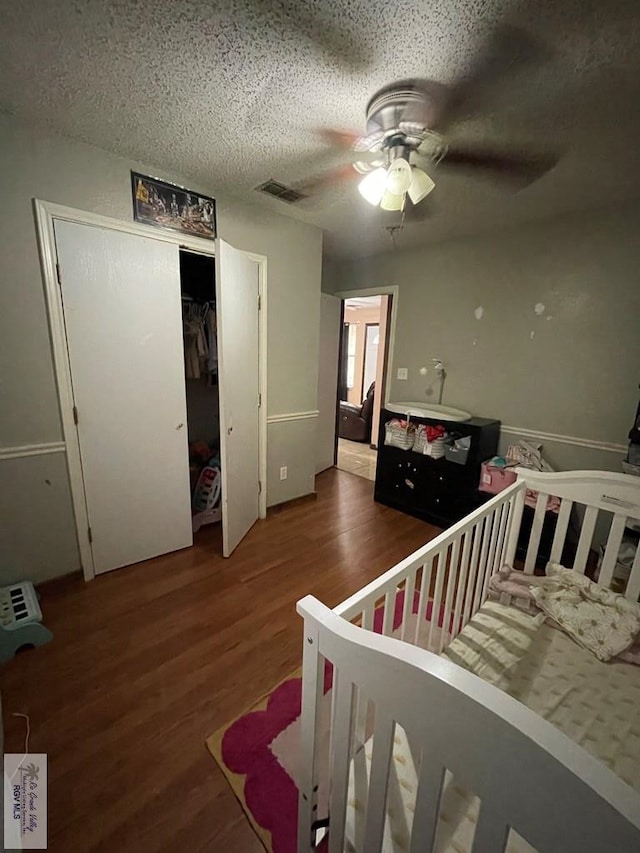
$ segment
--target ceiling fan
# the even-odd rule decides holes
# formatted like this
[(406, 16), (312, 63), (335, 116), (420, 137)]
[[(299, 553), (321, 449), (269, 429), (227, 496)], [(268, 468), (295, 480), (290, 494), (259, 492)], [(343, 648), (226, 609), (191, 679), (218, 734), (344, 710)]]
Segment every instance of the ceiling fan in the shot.
[(437, 168), (457, 168), (505, 180), (518, 188), (524, 187), (541, 177), (556, 164), (559, 156), (547, 153), (499, 150), (462, 145), (447, 141), (447, 135), (459, 121), (482, 111), (496, 88), (549, 55), (546, 49), (521, 29), (503, 26), (496, 30), (471, 73), (450, 87), (427, 79), (402, 80), (384, 87), (374, 94), (366, 107), (366, 128), (364, 134), (328, 129), (321, 131), (326, 142), (342, 151), (347, 163), (306, 182), (301, 188), (307, 193), (346, 179), (360, 178), (358, 189), (365, 200), (383, 210), (404, 212), (414, 208), (436, 187), (432, 175)]

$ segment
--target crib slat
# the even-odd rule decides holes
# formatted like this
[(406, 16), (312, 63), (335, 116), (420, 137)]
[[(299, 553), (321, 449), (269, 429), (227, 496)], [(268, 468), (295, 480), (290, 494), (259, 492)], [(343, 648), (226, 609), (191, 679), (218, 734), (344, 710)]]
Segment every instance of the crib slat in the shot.
[(416, 572), (413, 572), (406, 580), (405, 587), (401, 631), (401, 639), (405, 641), (408, 628), (408, 622), (413, 610), (414, 590), (415, 586)]
[(395, 609), (395, 600), (396, 590), (394, 590), (386, 593), (385, 595), (383, 619), (382, 634), (386, 636), (390, 635), (393, 629), (393, 620)]
[(501, 569), (504, 564), (504, 557), (507, 545), (507, 534), (510, 512), (512, 505), (510, 501), (503, 505), (503, 510), (500, 522), (498, 541), (498, 546), (492, 572), (494, 575)]
[(323, 693), (324, 669), (324, 659), (318, 653), (318, 634), (317, 629), (311, 631), (305, 623), (306, 640), (303, 652), (301, 729), (300, 742), (301, 758), (299, 788), (298, 837), (298, 850), (308, 850), (311, 843), (311, 824), (315, 818), (314, 807), (317, 802), (318, 754), (318, 736), (320, 709)]
[(480, 550), (480, 555), (476, 580), (473, 603), (473, 614), (475, 614), (479, 608), (481, 600), (481, 594), (484, 575), (486, 568), (487, 555), (494, 519), (494, 515), (486, 517), (483, 529), (482, 542)]
[[(386, 817), (386, 802), (389, 774), (395, 728), (395, 722), (376, 708), (376, 716), (373, 739), (373, 745), (368, 798), (366, 812), (366, 822), (364, 850), (374, 853), (381, 850), (382, 846), (384, 826)], [(333, 824), (333, 811), (331, 817)]]
[(445, 551), (438, 551), (434, 557), (432, 564), (437, 560), (436, 579), (433, 602), (431, 613), (431, 618), (429, 625), (427, 647), (430, 651), (434, 648), (435, 632), (438, 627), (444, 580), (446, 569)]
[(600, 569), (598, 580), (599, 584), (608, 588), (611, 584), (615, 567), (626, 522), (626, 516), (619, 514), (615, 514), (613, 518), (602, 563)]
[(625, 596), (628, 599), (632, 601), (637, 602), (640, 596), (640, 545), (636, 551), (632, 568), (627, 585)]
[(413, 645), (419, 645), (420, 633), (423, 621), (426, 617), (426, 603), (429, 591), (432, 567), (432, 562), (422, 565), (422, 572), (420, 584), (419, 605), (415, 627)]
[(525, 493), (524, 484), (522, 487), (516, 492), (510, 515), (507, 537), (507, 544), (504, 558), (504, 562), (513, 568), (516, 553), (523, 514)]
[(445, 644), (445, 640), (449, 635), (451, 631), (451, 618), (454, 588), (456, 579), (458, 572), (458, 561), (460, 540), (456, 539), (453, 543), (450, 550), (450, 555), (445, 602), (443, 616), (443, 626), (439, 636), (438, 647), (438, 655), (442, 652)]
[(423, 753), (420, 769), (415, 805), (415, 810), (411, 834), (410, 853), (429, 853), (433, 850), (443, 784), (445, 775), (445, 767), (435, 762), (429, 762), (427, 756)]
[(484, 518), (473, 527), (473, 545), (469, 575), (466, 586), (465, 595), (465, 601), (463, 622), (466, 626), (471, 614), (471, 608), (475, 583), (476, 582), (479, 554), (480, 542), (484, 525)]
[(540, 491), (538, 494), (534, 516), (525, 561), (524, 572), (527, 574), (533, 574), (535, 569), (535, 564), (538, 553), (548, 500), (548, 495)]
[(504, 819), (502, 812), (491, 804), (483, 801), (480, 807), (480, 812), (472, 847), (472, 853), (504, 853), (509, 833), (509, 828)]
[(592, 541), (596, 522), (599, 510), (596, 506), (588, 506), (585, 513), (573, 569), (582, 574), (584, 573), (588, 556)]
[(550, 556), (550, 561), (555, 562), (561, 562), (564, 545), (568, 528), (573, 501), (567, 498), (563, 498), (559, 509), (553, 541)]
[(485, 602), (489, 581), (494, 571), (495, 554), (497, 549), (499, 528), (502, 520), (502, 514), (504, 506), (494, 511), (492, 531), (486, 566), (482, 584), (481, 603)]
[[(352, 755), (364, 744), (366, 720), (368, 705), (368, 700), (358, 689), (355, 707), (354, 722), (354, 728), (352, 742)], [(373, 631), (374, 619), (374, 606), (369, 606), (363, 612), (361, 618), (361, 624), (363, 629)], [(333, 713), (335, 713), (335, 695), (334, 693)]]
[(353, 703), (354, 685), (340, 669), (334, 670), (335, 711), (332, 723), (331, 737), (330, 772), (331, 785), (329, 806), (331, 818), (329, 838), (329, 853), (343, 853), (347, 804), (349, 770), (351, 757), (350, 745), (353, 711)]
[(369, 605), (363, 612), (362, 621), (362, 627), (367, 630), (373, 631), (374, 617), (374, 609), (373, 605)]
[(460, 570), (454, 611), (452, 638), (459, 633), (465, 592), (466, 590), (471, 548), (472, 530), (470, 529), (464, 533), (464, 540)]

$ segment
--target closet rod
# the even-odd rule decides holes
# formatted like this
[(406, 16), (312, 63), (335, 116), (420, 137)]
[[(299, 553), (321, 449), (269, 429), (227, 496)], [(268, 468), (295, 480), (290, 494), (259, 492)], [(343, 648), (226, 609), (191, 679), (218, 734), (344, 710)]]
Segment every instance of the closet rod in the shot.
[(179, 249), (188, 253), (202, 256), (211, 258), (215, 258), (215, 248), (210, 252), (205, 251), (192, 248), (188, 246), (180, 244)]

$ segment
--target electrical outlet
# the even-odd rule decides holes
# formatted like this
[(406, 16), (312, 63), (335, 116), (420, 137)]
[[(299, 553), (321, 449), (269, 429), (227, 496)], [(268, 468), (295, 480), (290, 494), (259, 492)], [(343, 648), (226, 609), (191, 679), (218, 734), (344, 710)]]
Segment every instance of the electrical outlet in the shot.
[(282, 466), (280, 469), (280, 479), (281, 481), (286, 480), (288, 475), (288, 471), (287, 466)]
[(408, 378), (408, 369), (406, 368), (398, 368), (397, 371), (397, 379), (400, 380), (407, 380)]

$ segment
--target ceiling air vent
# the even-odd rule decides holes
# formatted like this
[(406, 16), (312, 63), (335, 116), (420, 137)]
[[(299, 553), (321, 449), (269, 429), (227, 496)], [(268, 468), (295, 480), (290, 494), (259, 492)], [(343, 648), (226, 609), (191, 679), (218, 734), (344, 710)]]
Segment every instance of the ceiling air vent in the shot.
[(277, 198), (288, 203), (294, 203), (306, 197), (305, 195), (272, 179), (256, 187), (256, 190)]

